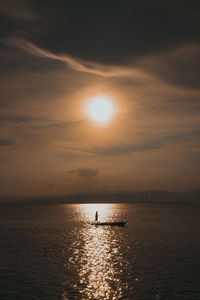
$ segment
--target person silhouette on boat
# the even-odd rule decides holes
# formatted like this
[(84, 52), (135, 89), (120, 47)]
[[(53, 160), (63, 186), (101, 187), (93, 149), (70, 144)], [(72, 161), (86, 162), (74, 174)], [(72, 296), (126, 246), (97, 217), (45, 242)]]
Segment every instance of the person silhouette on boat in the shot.
[(95, 214), (95, 223), (93, 223), (93, 225), (98, 226), (121, 226), (121, 227), (126, 225), (127, 222), (122, 221), (118, 222), (98, 222), (98, 211), (96, 211)]
[(95, 222), (98, 222), (98, 211), (96, 211), (95, 216)]

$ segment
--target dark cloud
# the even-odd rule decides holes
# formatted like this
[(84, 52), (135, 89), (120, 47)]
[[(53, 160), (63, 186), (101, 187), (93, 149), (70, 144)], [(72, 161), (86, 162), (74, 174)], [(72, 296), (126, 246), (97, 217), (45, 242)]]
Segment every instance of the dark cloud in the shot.
[(2, 162), (6, 161), (6, 158), (0, 156), (0, 162)]
[(103, 147), (99, 147), (99, 146), (92, 148), (89, 152), (99, 155), (108, 156), (116, 156), (121, 155), (127, 153), (136, 152), (147, 151), (155, 149), (158, 149), (162, 147), (162, 142), (158, 140), (153, 140), (151, 141), (143, 142), (136, 144), (125, 144), (121, 143)]
[[(113, 1), (94, 1), (90, 0), (80, 1), (68, 1), (60, 0), (57, 4), (54, 0), (49, 2), (36, 0), (19, 0), (20, 9), (15, 9), (15, 0), (2, 0), (0, 7), (1, 25), (0, 34), (1, 40), (21, 49), (32, 55), (32, 59), (26, 54), (21, 54), (21, 59), (17, 66), (12, 64), (9, 59), (1, 65), (2, 74), (9, 70), (22, 68), (30, 71), (43, 68), (61, 68), (61, 63), (65, 63), (71, 68), (77, 71), (104, 76), (124, 76), (135, 77), (128, 67), (136, 66), (142, 68), (156, 76), (164, 79), (174, 84), (198, 89), (200, 76), (199, 71), (199, 53), (200, 5), (198, 1), (144, 1), (137, 2), (128, 0), (124, 1), (117, 0)], [(24, 16), (22, 22), (17, 21), (20, 15)], [(122, 66), (127, 68), (122, 70)]]
[(195, 88), (200, 89), (200, 44), (191, 44), (193, 45), (188, 45), (165, 52), (159, 55), (153, 55), (155, 56), (145, 58), (142, 62), (139, 62), (139, 67), (144, 69), (157, 77), (162, 78), (173, 84), (182, 86), (186, 88)]
[(26, 123), (32, 121), (36, 121), (40, 120), (36, 118), (32, 118), (27, 116), (7, 114), (3, 113), (5, 114), (3, 115), (0, 114), (0, 124), (3, 123), (3, 124), (8, 122), (15, 123)]
[(104, 0), (100, 1), (84, 0), (86, 1), (66, 1), (62, 0), (56, 3), (55, 1), (49, 1), (47, 6), (46, 1), (33, 0), (32, 3), (34, 10), (40, 17), (40, 25), (43, 30), (31, 36), (32, 41), (41, 47), (60, 54), (65, 53), (86, 60), (104, 63), (125, 63), (136, 58), (168, 48), (199, 40), (199, 14), (200, 3), (197, 1), (156, 1), (133, 1), (129, 0), (123, 1), (119, 0), (111, 1)]
[(0, 147), (3, 146), (8, 146), (13, 144), (13, 141), (9, 139), (0, 138)]
[(71, 171), (70, 172), (70, 173), (74, 173), (79, 175), (81, 177), (87, 178), (97, 176), (99, 172), (99, 170), (98, 169), (86, 168), (79, 168), (79, 169)]
[(198, 141), (200, 137), (200, 132), (198, 131), (193, 131), (195, 132), (182, 133), (175, 135), (166, 136), (150, 139), (143, 141), (135, 143), (130, 143), (126, 144), (122, 143), (117, 144), (113, 144), (109, 146), (101, 147), (93, 147), (93, 148), (88, 151), (90, 152), (98, 155), (107, 156), (117, 156), (128, 153), (137, 152), (149, 151), (159, 149), (163, 147), (167, 144), (181, 143), (184, 142)]
[(7, 113), (1, 114), (1, 110), (0, 113), (0, 125), (6, 123), (23, 124), (27, 125), (27, 127), (38, 129), (46, 129), (44, 128), (51, 129), (55, 128), (64, 129), (72, 129), (77, 127), (83, 124), (84, 120), (72, 121), (66, 121), (60, 122), (62, 121), (57, 121), (54, 119), (42, 117), (38, 117), (21, 115), (16, 113)]
[[(151, 53), (155, 53), (181, 45), (199, 41), (200, 9), (200, 5), (199, 1), (188, 1), (184, 0), (168, 1), (163, 2), (158, 0), (150, 1), (146, 0), (140, 1), (124, 0), (97, 1), (87, 0), (83, 1), (77, 0), (66, 1), (62, 0), (58, 2), (54, 1), (43, 1), (35, 0), (19, 1), (23, 9), (15, 9), (16, 1), (9, 0), (9, 2), (3, 1), (0, 10), (3, 15), (2, 22), (1, 32), (11, 36), (13, 31), (14, 36), (23, 37), (27, 39), (40, 47), (57, 54), (67, 54), (84, 60), (108, 64), (117, 64), (126, 63)], [(28, 24), (17, 24), (13, 20), (5, 21), (6, 14), (15, 18), (22, 15), (24, 19), (29, 20)], [(35, 15), (38, 15), (37, 22), (33, 21)]]
[(0, 5), (0, 15), (9, 16), (7, 17), (23, 20), (27, 20), (34, 19), (36, 16), (33, 11), (29, 5), (29, 1), (23, 0), (14, 1), (12, 0), (1, 0)]
[(5, 38), (9, 36), (30, 36), (32, 31), (34, 31), (35, 25), (35, 21), (37, 17), (30, 5), (30, 1), (26, 0), (21, 0), (17, 1), (13, 0), (1, 0), (0, 3), (0, 39)]
[(54, 183), (52, 183), (48, 185), (51, 189), (54, 189), (56, 187)]

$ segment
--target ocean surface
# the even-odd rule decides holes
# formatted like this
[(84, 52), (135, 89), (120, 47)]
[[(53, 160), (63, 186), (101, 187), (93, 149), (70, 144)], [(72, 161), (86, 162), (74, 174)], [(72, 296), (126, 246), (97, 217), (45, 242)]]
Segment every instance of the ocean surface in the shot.
[[(29, 299), (123, 299), (146, 300), (157, 299), (170, 300), (200, 300), (200, 206), (189, 204), (178, 205), (172, 204), (141, 204), (83, 204), (79, 205), (51, 204), (30, 204), (0, 205), (0, 299), (6, 300)], [(97, 209), (100, 221), (127, 221), (127, 225), (123, 227), (96, 226), (92, 224)]]

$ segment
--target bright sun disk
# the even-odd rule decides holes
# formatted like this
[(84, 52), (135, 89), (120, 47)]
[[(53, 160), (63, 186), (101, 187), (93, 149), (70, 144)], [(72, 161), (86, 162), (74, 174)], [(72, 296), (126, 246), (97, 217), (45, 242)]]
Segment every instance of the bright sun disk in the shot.
[(94, 121), (98, 123), (105, 123), (109, 121), (112, 117), (115, 112), (115, 109), (111, 99), (109, 97), (105, 96), (98, 96), (96, 97), (91, 99), (87, 108), (87, 113), (90, 118)]

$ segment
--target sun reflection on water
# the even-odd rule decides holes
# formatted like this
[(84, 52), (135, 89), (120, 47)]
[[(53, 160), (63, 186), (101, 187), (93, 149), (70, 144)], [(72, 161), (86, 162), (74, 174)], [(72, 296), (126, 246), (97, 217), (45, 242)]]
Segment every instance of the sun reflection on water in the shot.
[(81, 209), (83, 209), (87, 221), (80, 231), (80, 238), (82, 241), (82, 246), (74, 249), (70, 261), (73, 264), (77, 267), (79, 281), (74, 285), (74, 289), (78, 290), (80, 296), (79, 299), (118, 299), (122, 297), (122, 291), (127, 288), (127, 283), (121, 281), (122, 276), (121, 272), (126, 268), (127, 261), (125, 261), (119, 246), (120, 243), (119, 238), (121, 228), (99, 227), (92, 225), (90, 221), (94, 221), (95, 210), (96, 212), (98, 209), (100, 219), (104, 221), (110, 220), (112, 213), (112, 205), (100, 204), (94, 204), (92, 205), (89, 204), (85, 205), (81, 205)]
[(98, 211), (99, 219), (102, 221), (107, 221), (113, 219), (112, 210), (110, 210), (111, 207), (112, 209), (114, 205), (110, 204), (102, 204), (96, 203), (98, 204), (82, 204), (81, 207), (84, 211), (85, 218), (89, 220), (90, 221), (94, 221), (95, 216), (95, 212)]
[(111, 287), (108, 281), (112, 281), (115, 272), (111, 257), (112, 256), (110, 247), (109, 238), (109, 233), (103, 228), (91, 228), (82, 233), (85, 240), (84, 253), (83, 258), (86, 264), (82, 264), (79, 274), (81, 279), (82, 283), (86, 284), (86, 288), (82, 292), (90, 299), (109, 299), (111, 292)]

